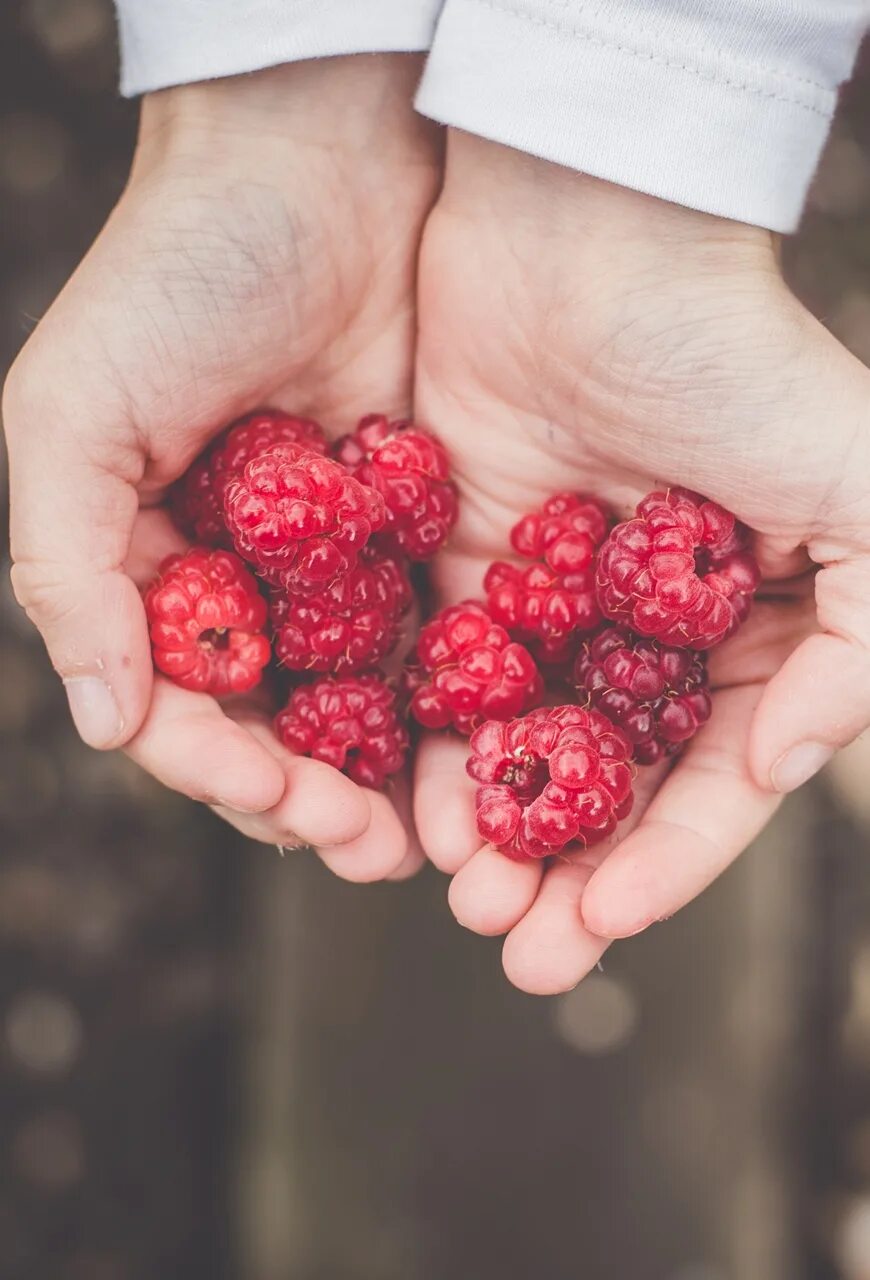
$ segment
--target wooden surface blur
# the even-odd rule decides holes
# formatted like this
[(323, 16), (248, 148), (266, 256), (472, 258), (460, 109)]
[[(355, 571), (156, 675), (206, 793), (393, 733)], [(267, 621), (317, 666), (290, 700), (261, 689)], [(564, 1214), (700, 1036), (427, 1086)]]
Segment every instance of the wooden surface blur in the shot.
[[(120, 758), (93, 754), (77, 744), (41, 647), (10, 598), (4, 574), (0, 606), (0, 1268), (2, 1280), (604, 1280), (870, 1280), (870, 742), (856, 743), (819, 784), (794, 799), (737, 868), (679, 917), (608, 953), (602, 969), (565, 998), (535, 1001), (510, 989), (500, 973), (499, 946), (458, 929), (445, 906), (446, 881), (430, 870), (409, 885), (362, 888), (341, 884), (311, 860), (244, 844), (202, 810), (163, 791)], [(135, 109), (116, 100), (114, 30), (109, 0), (6, 0), (0, 16), (0, 371), (6, 367), (93, 237), (122, 187), (134, 135)], [(845, 343), (870, 362), (870, 68), (849, 91), (800, 235), (784, 252), (795, 288)]]

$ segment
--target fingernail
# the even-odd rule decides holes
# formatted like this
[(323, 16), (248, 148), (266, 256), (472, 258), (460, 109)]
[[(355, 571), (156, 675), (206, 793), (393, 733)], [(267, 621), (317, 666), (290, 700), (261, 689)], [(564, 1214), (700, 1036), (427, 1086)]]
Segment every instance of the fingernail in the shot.
[(793, 791), (809, 780), (833, 758), (834, 750), (829, 746), (815, 742), (804, 742), (784, 753), (774, 765), (771, 772), (771, 784), (777, 792), (786, 793)]
[(123, 728), (123, 718), (109, 686), (99, 677), (69, 677), (64, 683), (73, 720), (79, 734), (85, 743), (95, 748), (103, 748), (113, 743)]

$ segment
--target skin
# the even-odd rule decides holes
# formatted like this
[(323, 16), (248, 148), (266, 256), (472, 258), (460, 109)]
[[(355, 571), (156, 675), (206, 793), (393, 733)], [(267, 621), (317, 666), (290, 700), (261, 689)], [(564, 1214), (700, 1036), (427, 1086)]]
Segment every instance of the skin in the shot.
[[(409, 104), (420, 61), (387, 56), (327, 60), (154, 95), (144, 101), (141, 138), (128, 189), (95, 245), (15, 364), (3, 400), (11, 463), (14, 587), (69, 688), (81, 735), (96, 748), (121, 747), (166, 784), (208, 803), (249, 837), (277, 844), (311, 843), (334, 872), (357, 881), (412, 874), (424, 852), (452, 877), (450, 904), (461, 923), (484, 934), (505, 934), (505, 972), (523, 990), (550, 994), (576, 985), (613, 939), (639, 931), (688, 902), (739, 854), (789, 791), (870, 722), (870, 376), (796, 301), (782, 283), (771, 236), (596, 181), (457, 132), (449, 132), (443, 190), (438, 140)], [(747, 627), (712, 659), (715, 717), (672, 771), (642, 770), (635, 812), (614, 841), (543, 867), (518, 865), (478, 845), (464, 743), (448, 736), (425, 738), (416, 757), (413, 798), (400, 782), (385, 796), (365, 792), (326, 766), (288, 755), (256, 705), (225, 706), (153, 678), (138, 587), (179, 540), (159, 505), (168, 486), (226, 421), (266, 403), (322, 418), (337, 433), (373, 407), (430, 421), (449, 446), (462, 494), (460, 526), (432, 573), (441, 603), (478, 593), (485, 564), (504, 555), (510, 524), (553, 492), (573, 488), (599, 493), (626, 515), (638, 497), (661, 482), (694, 487), (732, 509), (755, 530), (766, 585)], [(80, 678), (96, 678), (109, 689), (117, 718), (83, 716)]]
[(436, 424), (449, 448), (462, 492), (460, 526), (435, 570), (439, 597), (445, 603), (478, 592), (486, 563), (503, 556), (511, 523), (555, 491), (577, 489), (602, 495), (624, 516), (644, 493), (665, 482), (695, 488), (739, 514), (754, 530), (766, 584), (742, 633), (713, 655), (714, 714), (672, 772), (641, 770), (635, 811), (616, 841), (557, 861), (551, 868), (516, 866), (478, 843), (462, 745), (434, 735), (422, 744), (417, 760), (416, 817), (423, 848), (453, 878), (449, 901), (460, 923), (483, 934), (506, 934), (504, 965), (509, 978), (523, 990), (545, 994), (570, 989), (592, 968), (611, 939), (628, 936), (673, 913), (705, 888), (747, 845), (773, 813), (782, 795), (802, 782), (870, 721), (870, 374), (797, 303), (781, 279), (770, 234), (664, 203), (454, 131), (449, 137), (444, 190), (427, 224), (420, 266), (416, 414)]
[[(139, 586), (180, 542), (159, 505), (168, 486), (227, 422), (264, 403), (317, 417), (335, 433), (352, 428), (362, 405), (401, 415), (411, 409), (415, 265), (423, 223), (436, 196), (440, 173), (438, 139), (410, 105), (420, 59), (381, 56), (324, 60), (151, 95), (143, 102), (140, 138), (127, 190), (87, 256), (11, 370), (3, 398), (11, 465), (13, 583), (17, 597), (43, 635), (53, 664), (67, 684), (80, 733), (93, 747), (123, 749), (165, 784), (208, 803), (248, 836), (278, 844), (311, 843), (334, 871), (358, 881), (405, 873), (421, 859), (397, 810), (407, 803), (399, 783), (388, 798), (363, 791), (325, 764), (295, 758), (281, 747), (257, 706), (226, 707), (153, 677)], [(97, 689), (98, 716), (87, 714), (94, 695), (82, 679), (100, 679), (112, 703)]]

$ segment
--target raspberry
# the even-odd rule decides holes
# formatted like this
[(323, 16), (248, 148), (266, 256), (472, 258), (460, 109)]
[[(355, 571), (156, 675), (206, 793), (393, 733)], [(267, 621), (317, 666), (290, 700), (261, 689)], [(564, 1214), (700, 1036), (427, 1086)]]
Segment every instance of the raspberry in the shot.
[(749, 532), (729, 511), (697, 494), (680, 488), (648, 494), (636, 507), (636, 517), (616, 526), (599, 552), (597, 578), (598, 601), (605, 615), (667, 645), (704, 649), (716, 645), (733, 633), (745, 619), (761, 577), (756, 561), (748, 550)]
[(405, 421), (390, 422), (384, 415), (369, 415), (360, 421), (355, 431), (339, 439), (334, 446), (334, 455), (359, 480), (382, 494), (386, 507), (386, 531), (405, 554), (413, 560), (427, 560), (442, 546), (456, 521), (458, 510), (456, 490), (449, 478), (448, 456), (442, 444), (430, 433)]
[(595, 627), (602, 620), (595, 593), (595, 552), (607, 535), (608, 511), (599, 501), (582, 495), (564, 492), (548, 500), (540, 511), (525, 516), (511, 529), (511, 543), (516, 553), (535, 562), (525, 568), (501, 561), (491, 564), (484, 579), (488, 607), (495, 621), (507, 628), (515, 637), (527, 643), (541, 663), (559, 664), (573, 657), (579, 636)]
[(351, 477), (340, 463), (292, 445), (274, 445), (254, 457), (227, 484), (224, 496), (224, 513), (238, 553), (255, 565), (259, 574), (290, 594), (321, 592), (356, 565), (359, 553), (372, 534), (383, 527), (385, 515), (382, 496)]
[(630, 744), (620, 730), (598, 711), (574, 706), (538, 709), (508, 723), (487, 721), (471, 736), (467, 773), (480, 784), (476, 798), (478, 832), (515, 861), (542, 858), (555, 853), (576, 840), (588, 845), (603, 840), (630, 811), (633, 800)]
[(228, 480), (252, 458), (273, 444), (296, 444), (310, 451), (324, 453), (327, 446), (322, 429), (317, 422), (272, 410), (262, 410), (241, 418), (225, 432), (196, 460), (173, 488), (171, 496), (172, 513), (180, 529), (198, 543), (232, 548), (232, 540), (226, 526), (223, 509), (223, 494)]
[(290, 751), (325, 762), (340, 770), (360, 785), (381, 788), (387, 777), (402, 768), (408, 748), (408, 734), (396, 715), (394, 693), (378, 673), (339, 679), (326, 679), (297, 688), (275, 720), (276, 733)]
[(270, 657), (270, 644), (263, 632), (267, 618), (266, 602), (258, 591), (255, 579), (233, 553), (196, 547), (182, 555), (169, 556), (160, 567), (158, 578), (147, 588), (144, 598), (155, 667), (183, 688), (220, 695), (245, 692), (256, 686)]
[(421, 629), (415, 654), (406, 669), (406, 688), (411, 694), (410, 710), (420, 723), (431, 730), (454, 726), (461, 734), (470, 735), (485, 719), (508, 720), (535, 706), (542, 696), (543, 682), (534, 660), (525, 647), (511, 640), (504, 628), (495, 624), (486, 609), (473, 600), (445, 608)]
[(579, 691), (587, 693), (591, 704), (618, 726), (632, 744), (634, 759), (640, 764), (652, 764), (677, 753), (708, 719), (712, 710), (703, 656), (688, 649), (664, 646), (654, 639), (636, 636), (626, 628), (608, 624), (595, 636), (585, 641), (576, 660), (574, 676)]
[(280, 592), (273, 594), (271, 612), (275, 633), (275, 652), (280, 664), (291, 670), (329, 671), (337, 676), (348, 675), (375, 666), (394, 649), (399, 637), (400, 620), (411, 604), (412, 588), (404, 563), (369, 544), (364, 548), (357, 566), (322, 592), (309, 596), (287, 596)]

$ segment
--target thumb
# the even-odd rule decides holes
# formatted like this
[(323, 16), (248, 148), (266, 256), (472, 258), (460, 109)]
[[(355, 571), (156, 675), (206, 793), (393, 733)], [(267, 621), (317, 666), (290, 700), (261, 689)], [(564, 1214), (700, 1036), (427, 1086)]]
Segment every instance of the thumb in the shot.
[(754, 717), (750, 743), (750, 758), (753, 775), (759, 786), (786, 793), (799, 787), (828, 762), (838, 748), (848, 744), (870, 725), (870, 557), (836, 562), (818, 572), (815, 585), (818, 617), (823, 631), (804, 640), (769, 683)]
[(47, 388), (57, 384), (56, 370), (49, 377), (35, 370), (22, 371), (21, 361), (11, 372), (4, 392), (3, 413), (9, 451), (12, 577), (16, 597), (42, 635), (54, 667), (64, 682), (72, 715), (81, 738), (95, 748), (111, 748), (126, 742), (140, 727), (151, 696), (152, 668), (145, 615), (140, 595), (123, 568), (138, 507), (136, 486), (145, 464), (133, 434), (125, 441), (120, 413), (110, 429), (104, 430), (89, 418), (87, 407), (66, 399), (62, 407)]

